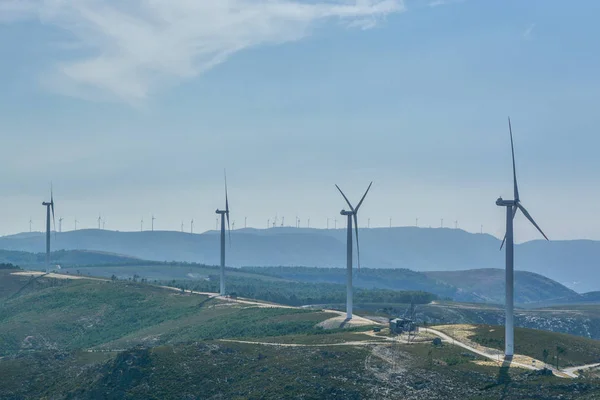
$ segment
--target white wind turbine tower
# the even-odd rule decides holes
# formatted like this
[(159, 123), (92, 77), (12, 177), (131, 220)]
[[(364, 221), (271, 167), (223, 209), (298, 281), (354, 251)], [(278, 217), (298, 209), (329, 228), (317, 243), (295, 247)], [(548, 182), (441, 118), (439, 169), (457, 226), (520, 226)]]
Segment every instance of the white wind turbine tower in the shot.
[(347, 216), (347, 298), (346, 311), (347, 313), (346, 320), (352, 320), (353, 299), (352, 276), (352, 265), (353, 261), (352, 256), (352, 225), (354, 220), (357, 249), (357, 265), (360, 270), (360, 257), (358, 233), (357, 213), (365, 198), (372, 184), (372, 181), (355, 209), (337, 184), (336, 187), (342, 195), (350, 208), (350, 212), (344, 209), (339, 213), (342, 215)]
[(221, 219), (220, 246), (220, 295), (225, 297), (225, 218), (227, 219), (227, 223), (229, 234), (229, 240), (231, 244), (231, 233), (229, 221), (229, 211), (228, 196), (226, 174), (225, 175), (225, 210), (221, 210), (217, 209), (215, 214), (219, 214)]
[(513, 219), (519, 209), (525, 216), (548, 241), (548, 238), (543, 232), (520, 202), (516, 174), (513, 139), (510, 118), (508, 120), (511, 145), (513, 172), (514, 196), (514, 200), (503, 200), (501, 197), (496, 200), (496, 206), (506, 207), (506, 233), (500, 249), (506, 244), (506, 263), (505, 288), (506, 292), (505, 305), (506, 320), (505, 323), (505, 358), (511, 359), (514, 354), (514, 253), (513, 230)]
[(62, 233), (62, 221), (65, 219), (61, 217), (59, 219), (59, 232)]
[(55, 228), (55, 217), (53, 195), (53, 190), (51, 185), (51, 202), (43, 202), (42, 205), (46, 207), (46, 262), (46, 266), (49, 272), (50, 264), (50, 253), (51, 249), (50, 246), (51, 234), (50, 215), (52, 212), (52, 221)]
[(193, 234), (194, 220), (192, 219), (190, 223), (190, 233)]

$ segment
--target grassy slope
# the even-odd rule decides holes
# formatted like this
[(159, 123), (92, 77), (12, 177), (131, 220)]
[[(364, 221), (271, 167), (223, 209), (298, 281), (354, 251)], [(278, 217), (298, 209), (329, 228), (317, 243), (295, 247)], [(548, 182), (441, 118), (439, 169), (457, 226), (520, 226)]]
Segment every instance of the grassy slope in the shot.
[[(552, 358), (556, 353), (557, 346), (564, 348), (566, 352), (560, 355), (560, 367), (574, 366), (600, 362), (600, 341), (593, 340), (564, 334), (523, 328), (515, 328), (515, 353), (522, 354), (541, 360), (543, 359), (543, 352), (545, 348), (549, 352), (548, 363), (552, 362)], [(504, 349), (504, 328), (501, 326), (483, 325), (477, 325), (470, 339), (484, 346), (497, 349)]]
[[(294, 309), (260, 308), (254, 306), (225, 303), (199, 295), (183, 295), (178, 292), (143, 284), (90, 280), (59, 280), (40, 278), (15, 297), (4, 298), (0, 310), (0, 355), (10, 354), (21, 350), (36, 349), (74, 349), (100, 346), (121, 348), (140, 343), (155, 344), (229, 337), (266, 336), (316, 331), (315, 324), (332, 316), (324, 312)], [(26, 283), (28, 278), (5, 275), (1, 286), (5, 284), (11, 288), (10, 294), (17, 291), (19, 284)]]
[[(262, 398), (269, 399), (304, 398), (359, 399), (363, 398), (442, 399), (476, 399), (527, 398), (533, 393), (537, 396), (564, 394), (566, 399), (572, 398), (574, 383), (546, 377), (530, 377), (528, 372), (517, 370), (505, 371), (472, 363), (477, 357), (459, 348), (448, 346), (437, 348), (430, 345), (357, 347), (347, 346), (285, 348), (220, 342), (214, 339), (222, 337), (264, 338), (267, 342), (282, 334), (282, 342), (326, 343), (364, 336), (360, 333), (336, 332), (327, 334), (314, 329), (314, 324), (328, 317), (327, 313), (288, 309), (264, 309), (226, 304), (195, 295), (188, 295), (140, 284), (91, 281), (56, 281), (42, 278), (16, 297), (2, 299), (0, 326), (3, 337), (15, 337), (17, 346), (31, 330), (44, 336), (47, 344), (55, 344), (57, 349), (41, 346), (44, 350), (15, 352), (19, 346), (4, 348), (5, 353), (12, 353), (0, 360), (0, 399), (51, 399), (106, 399), (139, 398), (151, 399), (212, 398)], [(579, 382), (577, 398), (592, 398), (600, 393), (600, 386), (594, 381)], [(91, 353), (75, 350), (78, 346), (114, 348), (118, 345), (131, 348), (122, 352)], [(15, 290), (23, 278), (14, 276), (10, 287)], [(135, 343), (144, 343), (152, 347), (131, 349)], [(0, 286), (12, 278), (4, 276)]]

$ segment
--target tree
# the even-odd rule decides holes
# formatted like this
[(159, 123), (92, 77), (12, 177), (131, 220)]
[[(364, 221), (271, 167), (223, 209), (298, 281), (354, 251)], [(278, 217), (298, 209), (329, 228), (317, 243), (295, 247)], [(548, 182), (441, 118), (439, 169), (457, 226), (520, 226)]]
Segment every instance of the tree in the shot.
[(543, 351), (542, 355), (543, 357), (543, 361), (545, 365), (547, 363), (547, 359), (549, 355), (549, 351), (548, 350), (544, 348)]
[(566, 349), (558, 345), (556, 347), (556, 368), (559, 369), (559, 359), (560, 355), (566, 353)]

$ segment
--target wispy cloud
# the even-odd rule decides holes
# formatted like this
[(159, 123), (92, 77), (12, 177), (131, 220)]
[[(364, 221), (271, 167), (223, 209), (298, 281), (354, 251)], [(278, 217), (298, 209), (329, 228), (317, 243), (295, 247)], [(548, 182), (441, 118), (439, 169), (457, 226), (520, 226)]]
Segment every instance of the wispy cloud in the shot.
[[(403, 0), (86, 0), (0, 0), (0, 22), (38, 18), (42, 23), (58, 27), (70, 33), (79, 49), (68, 62), (57, 63), (46, 81), (56, 89), (72, 95), (87, 97), (108, 97), (134, 103), (144, 100), (153, 92), (165, 85), (195, 77), (223, 62), (236, 52), (261, 45), (278, 44), (299, 40), (309, 35), (315, 23), (330, 20), (342, 22), (345, 26), (366, 29), (374, 26), (384, 16), (405, 10)], [(81, 48), (86, 50), (87, 56), (81, 56)]]
[(527, 39), (529, 39), (532, 33), (535, 28), (536, 24), (534, 23), (533, 23), (529, 25), (523, 33), (523, 37)]
[(433, 0), (428, 2), (429, 7), (435, 7), (452, 4), (465, 2), (464, 1), (466, 0)]

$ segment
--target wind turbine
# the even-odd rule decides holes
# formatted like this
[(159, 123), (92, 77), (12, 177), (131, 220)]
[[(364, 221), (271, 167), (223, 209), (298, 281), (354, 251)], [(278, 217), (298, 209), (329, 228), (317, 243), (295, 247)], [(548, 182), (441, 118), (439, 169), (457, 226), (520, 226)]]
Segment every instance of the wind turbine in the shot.
[(143, 224), (144, 222), (143, 217), (140, 222), (140, 230), (142, 233), (143, 229)]
[(77, 223), (79, 222), (76, 217), (74, 221), (75, 229), (74, 229), (76, 232), (77, 228)]
[(357, 250), (357, 262), (359, 270), (360, 268), (360, 256), (358, 234), (358, 230), (357, 213), (373, 183), (371, 182), (357, 206), (354, 208), (349, 201), (338, 185), (335, 185), (338, 190), (344, 198), (350, 209), (350, 211), (342, 210), (340, 214), (347, 217), (347, 299), (346, 310), (347, 314), (346, 319), (351, 321), (352, 317), (353, 300), (352, 277), (352, 225), (354, 220)]
[(98, 224), (98, 229), (101, 229), (101, 217), (99, 213), (99, 216), (97, 220)]
[(220, 295), (225, 297), (225, 218), (227, 219), (227, 223), (229, 234), (229, 240), (231, 244), (231, 233), (229, 221), (229, 210), (228, 197), (227, 186), (226, 173), (225, 175), (225, 210), (221, 210), (217, 209), (215, 214), (219, 214), (221, 218), (221, 224), (220, 247)]
[(50, 202), (43, 202), (42, 205), (46, 207), (46, 262), (46, 266), (49, 271), (50, 263), (50, 234), (51, 230), (50, 219), (50, 214), (52, 211), (52, 221), (55, 228), (55, 216), (53, 196), (53, 190), (51, 185), (51, 198)]
[(59, 232), (62, 232), (62, 221), (65, 219), (61, 217), (59, 219)]
[(506, 242), (506, 255), (505, 288), (506, 292), (505, 305), (505, 359), (511, 359), (514, 354), (514, 253), (513, 230), (513, 221), (518, 209), (522, 212), (529, 221), (533, 224), (547, 241), (547, 237), (520, 202), (517, 182), (512, 131), (510, 117), (508, 120), (511, 145), (513, 173), (514, 195), (514, 200), (503, 200), (501, 197), (497, 199), (496, 205), (502, 207), (506, 207), (506, 233), (501, 245), (500, 250)]
[(192, 219), (190, 224), (191, 228), (190, 227), (190, 231), (193, 235), (194, 220)]
[(30, 216), (29, 225), (29, 231), (31, 234), (32, 230), (32, 220)]
[(184, 230), (184, 223), (182, 220), (181, 225), (181, 232), (185, 231)]
[(153, 232), (154, 230), (154, 222), (156, 218), (155, 219), (154, 215), (152, 215), (152, 223), (151, 228)]

